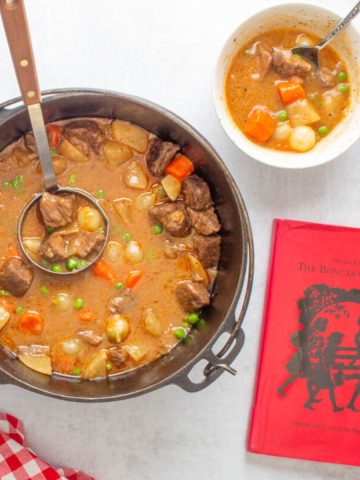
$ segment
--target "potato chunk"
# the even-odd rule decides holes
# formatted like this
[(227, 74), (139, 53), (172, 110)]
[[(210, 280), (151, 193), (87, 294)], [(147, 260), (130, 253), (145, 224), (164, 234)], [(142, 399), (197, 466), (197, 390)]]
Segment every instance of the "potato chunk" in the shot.
[(320, 116), (310, 102), (306, 99), (300, 99), (287, 106), (288, 111), (288, 115), (290, 120), (291, 125), (294, 127), (312, 124), (320, 120)]
[(52, 368), (50, 355), (50, 349), (48, 346), (38, 345), (32, 345), (30, 346), (26, 346), (18, 347), (17, 352), (17, 356), (20, 361), (29, 368), (40, 373), (47, 375), (52, 375)]
[(124, 163), (132, 158), (133, 152), (126, 145), (122, 145), (116, 142), (109, 141), (105, 143), (103, 148), (105, 159), (107, 164), (110, 168), (114, 169), (118, 167)]
[(106, 377), (107, 372), (106, 368), (107, 360), (107, 350), (101, 350), (94, 353), (90, 358), (88, 362), (82, 372), (81, 377), (87, 379), (91, 379), (101, 377)]
[(57, 149), (58, 153), (71, 161), (75, 163), (86, 163), (89, 159), (90, 158), (81, 151), (67, 140), (65, 138), (60, 144)]
[(162, 185), (168, 197), (173, 201), (175, 201), (180, 194), (181, 192), (181, 183), (177, 178), (172, 175), (166, 175), (161, 181), (161, 185)]
[(116, 141), (129, 147), (137, 151), (138, 152), (143, 153), (147, 150), (148, 146), (148, 135), (146, 131), (139, 127), (128, 122), (120, 120), (114, 120), (111, 126), (111, 131), (113, 136)]
[(145, 345), (124, 345), (124, 349), (128, 354), (135, 362), (139, 362), (140, 361), (146, 356), (149, 350), (148, 349)]
[(143, 315), (144, 323), (146, 331), (152, 335), (156, 337), (160, 336), (163, 330), (161, 321), (154, 311), (154, 310), (150, 308), (145, 311)]

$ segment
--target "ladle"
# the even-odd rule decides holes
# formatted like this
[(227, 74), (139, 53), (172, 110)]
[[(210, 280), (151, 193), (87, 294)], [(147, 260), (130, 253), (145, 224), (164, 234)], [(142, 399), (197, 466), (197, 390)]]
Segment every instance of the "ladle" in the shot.
[(23, 242), (23, 230), (25, 219), (32, 208), (36, 208), (44, 192), (35, 194), (34, 198), (26, 205), (19, 217), (17, 232), (19, 244), (22, 252), (29, 262), (42, 270), (55, 275), (72, 275), (81, 272), (90, 267), (99, 259), (103, 252), (108, 238), (109, 230), (109, 220), (105, 212), (94, 197), (87, 192), (79, 188), (59, 187), (50, 154), (50, 150), (41, 105), (41, 97), (25, 9), (23, 0), (0, 0), (0, 9), (6, 35), (18, 82), (24, 103), (27, 107), (38, 153), (44, 180), (45, 190), (55, 195), (72, 194), (85, 198), (87, 202), (99, 211), (104, 223), (104, 241), (97, 255), (82, 268), (78, 270), (54, 272), (37, 262), (27, 251)]

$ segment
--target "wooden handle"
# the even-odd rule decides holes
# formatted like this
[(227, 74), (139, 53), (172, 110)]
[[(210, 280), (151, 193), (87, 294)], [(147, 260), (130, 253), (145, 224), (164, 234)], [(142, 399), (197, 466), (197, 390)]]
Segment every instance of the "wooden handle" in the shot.
[(35, 104), (40, 103), (41, 97), (33, 54), (27, 19), (23, 0), (0, 0), (0, 6), (1, 14), (13, 62), (24, 103), (28, 106)]

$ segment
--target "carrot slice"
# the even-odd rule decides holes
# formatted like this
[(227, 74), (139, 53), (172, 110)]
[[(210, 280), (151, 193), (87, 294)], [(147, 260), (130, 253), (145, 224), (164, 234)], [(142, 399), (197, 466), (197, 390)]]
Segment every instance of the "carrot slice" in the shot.
[(80, 321), (88, 323), (94, 321), (95, 317), (94, 313), (89, 309), (85, 308), (78, 314)]
[(132, 271), (126, 276), (125, 280), (125, 284), (127, 288), (133, 288), (143, 276), (145, 274), (141, 271)]
[(21, 317), (18, 326), (19, 329), (24, 332), (36, 335), (40, 335), (44, 328), (44, 320), (38, 312), (32, 311), (26, 311)]
[(99, 262), (95, 264), (93, 268), (93, 272), (99, 277), (109, 281), (109, 282), (114, 283), (116, 279), (115, 275), (111, 269), (104, 261), (100, 260)]
[(49, 125), (46, 127), (47, 133), (48, 131), (49, 143), (50, 147), (55, 147), (58, 145), (60, 138), (61, 131), (59, 126), (55, 125)]
[(194, 172), (195, 168), (193, 163), (188, 157), (184, 155), (180, 155), (180, 156), (174, 159), (165, 169), (165, 173), (173, 176), (181, 180), (190, 175)]
[(262, 142), (266, 142), (273, 134), (277, 124), (277, 120), (271, 115), (269, 111), (262, 107), (255, 106), (250, 112), (247, 118), (245, 126), (245, 132), (250, 136), (257, 141)]
[(306, 94), (304, 88), (299, 83), (287, 81), (280, 81), (276, 83), (276, 87), (280, 97), (283, 104), (287, 105), (299, 99), (305, 98)]

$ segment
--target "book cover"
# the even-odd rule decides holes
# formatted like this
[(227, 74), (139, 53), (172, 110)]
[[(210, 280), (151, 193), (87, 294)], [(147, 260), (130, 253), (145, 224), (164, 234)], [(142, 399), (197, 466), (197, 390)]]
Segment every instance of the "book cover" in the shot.
[(286, 220), (274, 220), (273, 240), (264, 313), (263, 330), (258, 363), (258, 373), (249, 430), (248, 450), (255, 453), (353, 465), (360, 465), (360, 459), (358, 447), (360, 439), (360, 229), (333, 226)]

